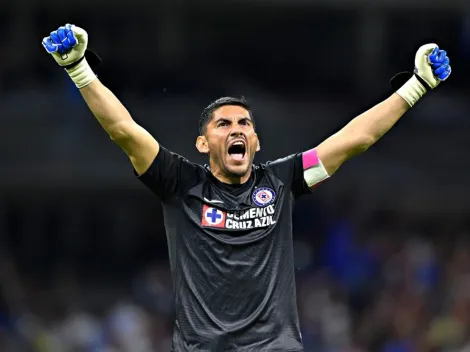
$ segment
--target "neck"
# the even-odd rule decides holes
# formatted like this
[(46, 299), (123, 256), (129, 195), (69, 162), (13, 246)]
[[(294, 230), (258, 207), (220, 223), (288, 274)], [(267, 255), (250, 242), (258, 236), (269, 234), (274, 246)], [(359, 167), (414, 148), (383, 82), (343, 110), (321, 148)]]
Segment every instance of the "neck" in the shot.
[(217, 179), (223, 183), (228, 184), (243, 184), (247, 182), (250, 178), (252, 170), (251, 166), (247, 172), (247, 173), (241, 176), (234, 175), (232, 174), (228, 174), (222, 170), (216, 165), (215, 165), (211, 162), (210, 161), (210, 166), (212, 175)]

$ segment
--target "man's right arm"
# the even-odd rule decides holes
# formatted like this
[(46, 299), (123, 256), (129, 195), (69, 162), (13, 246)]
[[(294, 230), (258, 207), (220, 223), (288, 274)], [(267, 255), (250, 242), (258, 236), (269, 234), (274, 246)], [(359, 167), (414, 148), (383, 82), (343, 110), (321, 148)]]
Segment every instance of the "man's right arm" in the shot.
[(139, 179), (161, 199), (165, 201), (183, 193), (198, 182), (203, 173), (198, 165), (192, 163), (181, 156), (171, 152), (159, 145), (155, 139), (143, 128), (134, 121), (128, 111), (113, 93), (99, 81), (86, 59), (88, 35), (84, 29), (68, 24), (52, 32), (42, 40), (43, 46), (59, 65), (64, 68), (81, 93), (89, 108), (113, 141), (121, 147), (129, 157)]
[(81, 94), (92, 112), (113, 141), (123, 149), (130, 159), (136, 174), (143, 183), (163, 201), (170, 199), (195, 183), (198, 179), (195, 165), (178, 155), (169, 151), (163, 147), (142, 127), (135, 122), (128, 111), (113, 93), (96, 78), (90, 84), (80, 89)]
[(88, 43), (88, 34), (83, 28), (68, 24), (50, 33), (50, 36), (43, 39), (42, 43), (47, 52), (51, 55), (58, 64), (64, 68), (80, 91), (89, 108), (113, 141), (121, 147), (129, 157), (138, 175), (144, 174), (158, 155), (160, 147), (156, 140), (143, 128), (134, 121), (128, 111), (112, 92), (100, 82), (88, 63), (85, 56)]
[(100, 124), (115, 143), (121, 147), (128, 156), (134, 168), (138, 175), (144, 174), (155, 159), (160, 149), (159, 144), (151, 134), (135, 122), (126, 108), (112, 92), (97, 79), (94, 79), (90, 84), (80, 89), (80, 91), (86, 103)]

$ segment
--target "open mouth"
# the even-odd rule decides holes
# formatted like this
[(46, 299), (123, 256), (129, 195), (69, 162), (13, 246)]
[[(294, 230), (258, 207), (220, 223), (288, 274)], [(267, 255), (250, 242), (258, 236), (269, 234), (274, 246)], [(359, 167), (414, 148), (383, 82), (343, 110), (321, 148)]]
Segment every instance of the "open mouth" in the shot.
[(242, 141), (237, 141), (235, 142), (229, 146), (228, 150), (228, 154), (230, 155), (232, 159), (237, 161), (241, 161), (244, 159), (246, 152), (246, 147), (244, 142)]

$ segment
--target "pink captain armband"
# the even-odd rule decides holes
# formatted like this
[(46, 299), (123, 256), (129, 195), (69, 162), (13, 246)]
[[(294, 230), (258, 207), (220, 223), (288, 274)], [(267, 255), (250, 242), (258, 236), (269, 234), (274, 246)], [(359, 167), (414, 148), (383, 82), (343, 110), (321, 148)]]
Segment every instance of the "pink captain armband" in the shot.
[(313, 188), (320, 183), (324, 181), (330, 177), (327, 172), (317, 154), (316, 149), (312, 149), (302, 153), (303, 172), (304, 178), (309, 188)]

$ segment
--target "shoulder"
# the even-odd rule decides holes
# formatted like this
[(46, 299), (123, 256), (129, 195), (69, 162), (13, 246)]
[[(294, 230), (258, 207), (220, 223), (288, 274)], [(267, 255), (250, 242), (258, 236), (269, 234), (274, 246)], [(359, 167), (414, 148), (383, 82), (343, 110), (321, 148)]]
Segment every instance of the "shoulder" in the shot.
[(190, 161), (179, 154), (169, 150), (161, 146), (159, 151), (155, 159), (146, 172), (139, 176), (134, 172), (138, 178), (158, 196), (163, 200), (167, 200), (179, 195), (184, 194), (189, 188), (193, 187), (205, 177), (206, 173), (204, 167), (199, 164)]
[(254, 169), (259, 170), (266, 172), (272, 173), (279, 176), (288, 174), (293, 172), (295, 168), (299, 166), (301, 167), (302, 161), (301, 153), (294, 154), (290, 154), (290, 155), (262, 163), (256, 165)]

